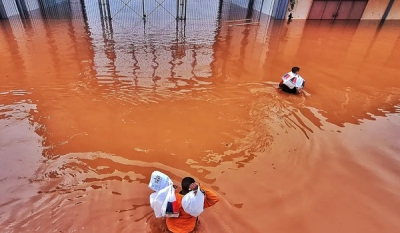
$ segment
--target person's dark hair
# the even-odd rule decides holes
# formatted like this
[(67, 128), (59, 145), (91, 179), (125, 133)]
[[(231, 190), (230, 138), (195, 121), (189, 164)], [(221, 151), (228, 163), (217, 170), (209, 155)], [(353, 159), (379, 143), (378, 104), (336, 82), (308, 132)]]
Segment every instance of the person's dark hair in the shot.
[(300, 69), (299, 67), (293, 67), (291, 71), (294, 73), (296, 73), (301, 70)]
[(195, 183), (195, 180), (191, 177), (186, 177), (184, 178), (183, 178), (181, 183), (182, 189), (182, 191), (186, 192), (185, 193), (189, 192), (189, 186), (193, 183)]

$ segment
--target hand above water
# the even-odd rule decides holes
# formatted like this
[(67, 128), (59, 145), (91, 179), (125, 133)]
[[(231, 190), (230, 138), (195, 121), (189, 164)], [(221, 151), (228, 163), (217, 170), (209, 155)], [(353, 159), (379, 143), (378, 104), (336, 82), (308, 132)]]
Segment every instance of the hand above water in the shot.
[(189, 186), (189, 190), (197, 190), (199, 185), (200, 184), (194, 183), (193, 183)]

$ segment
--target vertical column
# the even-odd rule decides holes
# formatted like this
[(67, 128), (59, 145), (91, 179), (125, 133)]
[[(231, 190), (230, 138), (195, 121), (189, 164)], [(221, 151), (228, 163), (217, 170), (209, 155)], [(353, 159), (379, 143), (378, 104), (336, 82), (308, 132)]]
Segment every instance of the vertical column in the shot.
[(73, 12), (70, 0), (57, 0), (52, 7), (57, 14), (59, 19), (72, 19), (73, 17)]
[(113, 38), (113, 30), (111, 17), (110, 12), (108, 9), (109, 5), (108, 6), (109, 1), (105, 0), (100, 0), (98, 1), (101, 19), (100, 20), (102, 29), (102, 33), (105, 47), (104, 52), (109, 61), (109, 64), (112, 68), (112, 73), (113, 77), (117, 76), (116, 66), (115, 62), (117, 57), (115, 49), (115, 42)]
[[(109, 0), (98, 0), (100, 14), (102, 29), (103, 27), (103, 34), (106, 34), (112, 36), (113, 32), (112, 22), (112, 18), (110, 9)], [(107, 30), (107, 34), (106, 32)]]
[(184, 10), (184, 20), (186, 20), (187, 10), (187, 4), (188, 0), (183, 0), (185, 1), (184, 5), (185, 3)]
[(42, 16), (44, 19), (51, 18), (59, 18), (59, 13), (57, 9), (57, 2), (54, 0), (38, 0), (40, 12), (41, 12)]
[(85, 22), (87, 22), (88, 18), (87, 17), (87, 13), (86, 9), (85, 0), (80, 0), (81, 8), (83, 17)]
[(249, 1), (247, 9), (246, 19), (248, 19), (252, 18), (253, 9), (254, 5), (254, 0), (249, 0)]
[(38, 0), (39, 8), (43, 19), (44, 17), (44, 19), (47, 18), (46, 9), (46, 7), (43, 1), (44, 0)]
[(21, 18), (29, 18), (29, 15), (25, 0), (15, 0), (16, 2), (16, 3), (18, 10), (19, 13)]
[(184, 16), (183, 17), (184, 9), (184, 0), (181, 0), (180, 5), (180, 19), (182, 20)]
[(179, 20), (179, 8), (180, 0), (176, 0), (177, 5), (176, 6), (176, 20)]
[(142, 10), (143, 20), (145, 21), (146, 20), (145, 7), (145, 0), (142, 0)]
[(110, 7), (109, 0), (98, 0), (99, 7), (100, 13), (101, 18), (104, 19), (104, 18), (110, 20), (111, 20), (111, 12)]
[(272, 16), (276, 19), (285, 19), (286, 13), (288, 8), (289, 0), (279, 0), (274, 2), (273, 11), (273, 12)]
[(218, 12), (218, 16), (217, 17), (219, 22), (220, 22), (222, 15), (223, 0), (219, 0)]
[(3, 2), (3, 0), (0, 0), (0, 20), (2, 19), (6, 19), (8, 18), (7, 15)]
[(261, 4), (260, 9), (258, 20), (258, 22), (260, 22), (261, 16), (263, 12), (264, 0), (262, 0)]
[(102, 0), (98, 0), (99, 9), (100, 13), (100, 18), (103, 19), (104, 17), (103, 11), (103, 7)]
[(111, 15), (110, 4), (109, 0), (106, 0), (106, 6), (108, 18), (110, 21), (112, 16)]
[(395, 0), (390, 0), (387, 7), (386, 8), (386, 9), (383, 15), (381, 20), (384, 21), (385, 21), (393, 5), (394, 1)]
[(177, 0), (177, 6), (176, 4), (177, 9), (176, 14), (176, 20), (186, 20), (187, 8), (187, 0)]

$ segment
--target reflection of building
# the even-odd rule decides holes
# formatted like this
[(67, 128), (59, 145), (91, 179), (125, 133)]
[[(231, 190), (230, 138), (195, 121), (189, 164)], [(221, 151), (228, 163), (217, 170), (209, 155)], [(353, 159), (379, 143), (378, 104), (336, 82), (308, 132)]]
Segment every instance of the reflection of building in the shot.
[[(13, 61), (12, 66), (3, 67), (0, 63), (2, 74), (16, 80), (17, 86), (22, 89), (30, 89), (34, 90), (29, 98), (38, 105), (34, 121), (39, 123), (42, 127), (37, 129), (38, 134), (44, 137), (45, 156), (50, 157), (55, 154), (63, 154), (77, 150), (82, 152), (91, 147), (74, 143), (62, 144), (71, 136), (76, 135), (76, 129), (90, 133), (90, 138), (85, 138), (88, 145), (104, 144), (103, 151), (110, 151), (114, 153), (129, 154), (130, 147), (126, 147), (132, 138), (141, 138), (146, 130), (132, 131), (132, 128), (138, 129), (133, 122), (125, 122), (121, 121), (136, 103), (152, 103), (167, 98), (171, 95), (182, 95), (177, 88), (197, 84), (196, 77), (207, 78), (212, 75), (210, 65), (213, 58), (212, 46), (215, 40), (218, 11), (212, 13), (204, 11), (200, 18), (176, 23), (175, 19), (167, 14), (158, 17), (147, 16), (146, 26), (140, 17), (133, 16), (129, 19), (128, 8), (118, 14), (127, 18), (110, 21), (101, 19), (98, 6), (95, 1), (86, 1), (86, 6), (72, 0), (70, 4), (60, 4), (53, 7), (38, 8), (32, 12), (53, 17), (40, 19), (25, 19), (31, 21), (31, 26), (26, 27), (18, 17), (0, 21), (0, 43), (1, 57)], [(133, 104), (120, 111), (105, 111), (104, 106), (108, 104), (108, 99), (123, 101)], [(120, 129), (127, 129), (122, 133), (129, 136), (120, 141), (115, 148), (106, 142), (119, 137)], [(145, 148), (150, 148), (154, 134), (150, 134), (149, 138), (138, 144)], [(140, 111), (146, 112), (146, 108), (136, 107), (134, 113), (136, 119), (142, 121)], [(71, 16), (59, 21), (56, 12), (68, 12)], [(170, 127), (168, 121), (173, 122), (177, 116), (165, 117), (163, 128)], [(163, 114), (165, 106), (159, 105), (154, 116)], [(97, 126), (102, 126), (106, 120), (112, 127), (99, 130)], [(188, 16), (197, 9), (189, 7)], [(193, 115), (197, 115), (197, 109), (188, 111)], [(181, 120), (190, 123), (190, 118)], [(157, 24), (157, 20), (161, 20), (164, 24)], [(86, 135), (79, 133), (78, 138)], [(218, 1), (214, 6), (218, 10)], [(168, 90), (178, 90), (174, 93)], [(94, 91), (98, 95), (91, 95)]]
[[(166, 80), (170, 78), (188, 79), (198, 77), (209, 77), (211, 73), (210, 65), (213, 59), (213, 50), (212, 46), (215, 40), (217, 26), (221, 17), (222, 1), (211, 1), (193, 2), (187, 6), (184, 12), (188, 17), (187, 21), (177, 21), (173, 14), (176, 9), (175, 1), (169, 0), (160, 8), (155, 1), (146, 1), (145, 8), (142, 8), (141, 1), (133, 1), (128, 7), (118, 1), (113, 1), (111, 5), (104, 6), (108, 1), (104, 0), (100, 6), (98, 1), (59, 0), (47, 1), (42, 0), (26, 1), (22, 0), (14, 1), (1, 0), (7, 15), (15, 28), (21, 21), (24, 25), (37, 18), (46, 20), (53, 19), (73, 19), (73, 23), (80, 22), (80, 31), (84, 31), (91, 38), (90, 42), (96, 46), (88, 46), (94, 53), (92, 72), (96, 72), (98, 82), (104, 84), (118, 82), (134, 83), (138, 85), (152, 86), (156, 80), (157, 85), (168, 87), (177, 86), (176, 82), (170, 83)], [(27, 17), (17, 17), (20, 8), (17, 3), (25, 5), (29, 12)], [(235, 8), (235, 4), (224, 4), (224, 15), (234, 16), (237, 12), (228, 12), (227, 9)], [(55, 42), (53, 46), (54, 50), (64, 43)], [(51, 60), (49, 64), (57, 62), (57, 58)], [(112, 15), (112, 19), (103, 16), (106, 14)], [(108, 10), (102, 11), (102, 7), (108, 7)], [(146, 13), (144, 18), (142, 12)]]
[[(27, 2), (23, 0), (13, 1), (4, 1), (7, 17), (13, 20), (18, 20), (19, 9), (16, 3), (23, 3), (29, 11), (28, 16), (23, 18), (27, 20), (34, 18), (50, 19), (55, 18), (78, 18), (81, 14), (85, 20), (86, 28), (92, 39), (94, 56), (93, 62), (97, 73), (96, 77), (100, 83), (127, 82), (134, 82), (138, 85), (154, 85), (155, 79), (159, 85), (176, 86), (175, 82), (171, 85), (163, 81), (169, 78), (189, 78), (210, 76), (210, 70), (206, 70), (212, 59), (212, 45), (215, 35), (215, 28), (218, 18), (218, 8), (220, 3), (216, 1), (193, 2), (186, 8), (182, 8), (187, 1), (182, 1), (177, 10), (176, 0), (163, 1), (162, 6), (153, 0), (144, 2), (135, 0), (126, 5), (120, 1), (114, 1), (107, 5), (111, 1), (81, 1), (75, 0), (71, 1), (59, 0), (50, 1), (36, 0)], [(186, 17), (190, 17), (188, 21), (181, 21)], [(207, 11), (210, 7), (214, 11)], [(111, 17), (106, 17), (107, 13)]]
[[(212, 50), (211, 46), (214, 40), (215, 30), (215, 25), (218, 15), (218, 11), (211, 12), (203, 11), (197, 12), (202, 6), (195, 2), (188, 5), (186, 11), (190, 19), (186, 21), (176, 20), (173, 14), (176, 10), (176, 1), (169, 1), (162, 7), (157, 8), (156, 1), (147, 1), (144, 9), (146, 13), (142, 14), (141, 1), (137, 1), (125, 8), (122, 3), (114, 2), (110, 7), (111, 14), (115, 16), (112, 20), (102, 19), (97, 8), (97, 2), (86, 1), (86, 8), (89, 30), (93, 39), (95, 55), (94, 60), (100, 83), (109, 83), (119, 81), (136, 83), (134, 85), (145, 86), (159, 85), (164, 86), (174, 86), (165, 81), (169, 78), (181, 78), (188, 79), (198, 76), (202, 76), (206, 74), (196, 72), (196, 66), (207, 67), (211, 61)], [(218, 2), (208, 1), (206, 6), (218, 9)]]

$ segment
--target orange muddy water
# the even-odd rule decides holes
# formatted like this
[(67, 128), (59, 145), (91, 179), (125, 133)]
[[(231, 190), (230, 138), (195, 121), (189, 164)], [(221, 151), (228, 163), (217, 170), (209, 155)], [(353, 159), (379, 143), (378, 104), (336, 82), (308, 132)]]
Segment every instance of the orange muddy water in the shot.
[[(264, 19), (260, 26), (233, 26), (228, 22), (211, 24), (211, 30), (201, 31), (188, 21), (189, 28), (184, 36), (176, 32), (174, 26), (163, 34), (136, 32), (115, 23), (113, 30), (104, 30), (100, 24), (86, 23), (81, 19), (36, 20), (24, 22), (18, 20), (0, 21), (0, 232), (165, 232), (163, 221), (154, 218), (148, 201), (151, 191), (147, 188), (151, 172), (158, 170), (168, 174), (177, 185), (183, 176), (191, 176), (220, 195), (220, 202), (201, 214), (198, 232), (285, 232), (298, 233), (377, 232), (394, 233), (400, 230), (400, 67), (400, 22), (387, 22), (382, 26), (373, 21), (294, 21), (290, 23)], [(307, 81), (304, 94), (298, 96), (282, 93), (277, 87), (280, 77), (294, 65), (301, 67), (300, 73)]]

